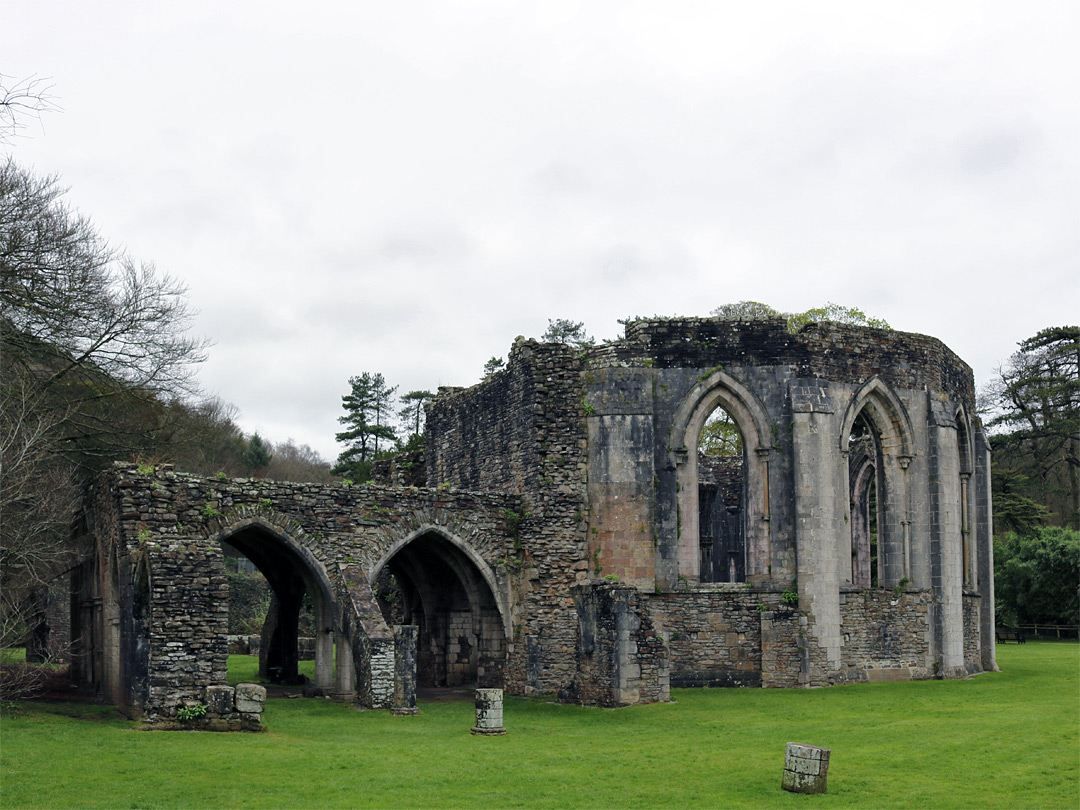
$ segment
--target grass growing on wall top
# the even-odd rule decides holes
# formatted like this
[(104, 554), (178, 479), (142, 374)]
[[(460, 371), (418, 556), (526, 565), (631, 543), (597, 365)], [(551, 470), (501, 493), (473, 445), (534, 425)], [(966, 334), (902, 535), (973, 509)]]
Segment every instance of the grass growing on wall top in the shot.
[[(257, 807), (807, 807), (1074, 808), (1080, 805), (1080, 678), (1080, 646), (1074, 643), (998, 647), (1002, 671), (963, 681), (855, 685), (819, 690), (674, 690), (676, 703), (610, 710), (554, 705), (539, 700), (507, 698), (505, 710), (506, 737), (472, 737), (473, 703), (421, 703), (418, 717), (393, 717), (385, 712), (362, 712), (325, 700), (269, 700), (265, 721), (270, 731), (259, 735), (137, 731), (110, 708), (70, 704), (35, 704), (3, 720), (2, 806), (86, 808)], [(790, 740), (832, 748), (828, 794), (808, 799), (779, 789), (785, 745)]]

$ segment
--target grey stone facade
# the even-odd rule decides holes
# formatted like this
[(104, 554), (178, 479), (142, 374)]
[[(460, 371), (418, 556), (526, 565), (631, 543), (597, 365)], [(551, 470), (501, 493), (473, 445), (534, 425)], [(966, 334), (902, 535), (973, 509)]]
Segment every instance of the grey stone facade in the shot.
[[(252, 559), (273, 587), (276, 608), (259, 647), (267, 673), (287, 682), (297, 674), (296, 614), (305, 592), (316, 606), (315, 692), (389, 709), (412, 687), (399, 683), (411, 667), (418, 683), (503, 688), (510, 694), (561, 693), (567, 699), (609, 706), (666, 699), (669, 685), (792, 687), (876, 679), (957, 677), (994, 667), (992, 565), (987, 443), (975, 413), (971, 370), (937, 340), (917, 334), (815, 323), (792, 335), (781, 320), (667, 319), (629, 322), (624, 341), (583, 350), (519, 339), (505, 369), (469, 389), (442, 389), (428, 408), (426, 451), (379, 467), (382, 483), (352, 486), (207, 479), (162, 468), (116, 467), (97, 482), (87, 511), (86, 528), (98, 551), (74, 583), (73, 638), (78, 673), (134, 716), (165, 718), (223, 685), (226, 650), (222, 543)], [(742, 438), (743, 458), (718, 460), (698, 454), (702, 426), (717, 407), (726, 410)], [(415, 650), (404, 663), (394, 626), (414, 626)]]

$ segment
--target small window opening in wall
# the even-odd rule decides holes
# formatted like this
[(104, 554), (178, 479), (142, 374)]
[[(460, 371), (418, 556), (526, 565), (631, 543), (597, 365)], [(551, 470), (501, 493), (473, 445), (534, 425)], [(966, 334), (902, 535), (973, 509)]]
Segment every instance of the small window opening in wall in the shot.
[(735, 421), (725, 409), (721, 407), (712, 412), (702, 429), (698, 444), (700, 581), (705, 582), (745, 582), (745, 530), (744, 521), (746, 497), (745, 490), (745, 447), (741, 433)]
[(879, 583), (879, 563), (878, 476), (879, 442), (871, 424), (861, 414), (854, 423), (848, 445), (851, 525), (851, 582), (856, 587), (877, 587)]

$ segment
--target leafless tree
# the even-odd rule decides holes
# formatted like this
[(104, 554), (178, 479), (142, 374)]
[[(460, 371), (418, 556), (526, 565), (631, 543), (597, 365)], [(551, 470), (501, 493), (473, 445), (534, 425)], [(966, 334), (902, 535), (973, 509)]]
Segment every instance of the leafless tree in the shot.
[(56, 177), (38, 177), (9, 160), (0, 169), (0, 313), (2, 317), (4, 349), (42, 368), (41, 387), (60, 385), (81, 372), (106, 375), (145, 395), (182, 394), (193, 391), (193, 369), (205, 356), (206, 342), (187, 335), (193, 315), (186, 302), (186, 287), (167, 275), (158, 273), (152, 264), (137, 262), (102, 238), (88, 219), (71, 210), (62, 199), (64, 191)]
[(308, 444), (298, 445), (290, 437), (286, 442), (274, 444), (272, 458), (265, 474), (267, 478), (280, 481), (326, 483), (333, 482), (336, 478), (330, 471), (330, 463)]
[(0, 563), (3, 597), (0, 601), (0, 643), (7, 648), (26, 627), (26, 597), (73, 563), (79, 551), (71, 546), (71, 529), (81, 482), (111, 459), (128, 457), (158, 440), (168, 414), (167, 400), (195, 393), (194, 368), (205, 356), (206, 342), (188, 335), (192, 314), (187, 306), (184, 287), (149, 264), (137, 262), (102, 238), (90, 221), (67, 206), (57, 177), (38, 177), (10, 160), (0, 165)]
[(0, 74), (0, 143), (7, 143), (19, 135), (20, 131), (25, 128), (25, 120), (30, 119), (40, 120), (42, 114), (59, 110), (51, 91), (53, 87), (46, 78), (32, 76), (22, 79)]

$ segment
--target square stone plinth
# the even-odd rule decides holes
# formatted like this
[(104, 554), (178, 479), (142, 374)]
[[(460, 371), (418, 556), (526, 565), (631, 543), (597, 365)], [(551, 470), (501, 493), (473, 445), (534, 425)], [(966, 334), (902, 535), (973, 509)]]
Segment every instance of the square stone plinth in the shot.
[(813, 794), (826, 792), (828, 769), (831, 749), (788, 742), (786, 752), (782, 783), (783, 789), (793, 792)]

